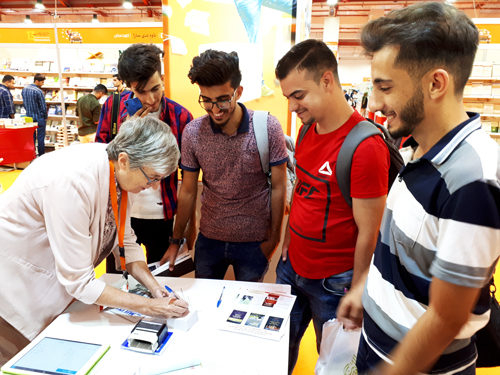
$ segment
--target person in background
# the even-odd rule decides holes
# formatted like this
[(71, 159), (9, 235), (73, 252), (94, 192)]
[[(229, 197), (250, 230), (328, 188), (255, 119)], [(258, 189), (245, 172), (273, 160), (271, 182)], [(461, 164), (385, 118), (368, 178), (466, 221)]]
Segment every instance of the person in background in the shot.
[[(0, 331), (0, 365), (4, 364), (32, 340), (76, 299), (89, 304), (127, 309), (158, 318), (182, 317), (188, 314), (188, 303), (170, 295), (154, 278), (146, 265), (142, 248), (138, 245), (133, 231), (130, 226), (130, 194), (149, 189), (159, 189), (161, 180), (177, 170), (179, 155), (176, 138), (166, 124), (154, 118), (146, 117), (131, 120), (122, 125), (120, 133), (109, 145), (96, 143), (64, 148), (36, 160), (22, 172), (15, 182), (0, 198), (0, 251), (2, 258), (0, 265)], [(124, 263), (128, 272), (152, 292), (153, 298), (146, 298), (121, 291), (95, 278), (94, 268), (102, 262), (111, 251), (119, 257), (119, 242), (124, 245)], [(118, 220), (122, 212), (126, 212), (125, 220)], [(118, 208), (115, 214), (114, 203)]]
[(34, 123), (35, 121), (38, 126), (37, 130), (34, 134), (34, 142), (38, 144), (38, 156), (42, 156), (45, 152), (45, 144), (46, 122), (48, 115), (47, 107), (43, 91), (41, 89), (46, 78), (42, 74), (38, 73), (34, 75), (34, 83), (28, 85), (23, 88), (21, 94), (23, 99), (23, 103), (26, 110), (26, 115), (32, 118)]
[(367, 116), (368, 98), (368, 94), (366, 91), (363, 95), (361, 103), (361, 109), (360, 113), (362, 117), (366, 117)]
[[(121, 125), (129, 116), (125, 103), (129, 99), (138, 98), (142, 106), (134, 116), (140, 117), (152, 116), (169, 125), (181, 150), (181, 138), (185, 127), (192, 119), (192, 115), (187, 109), (164, 96), (163, 83), (161, 79), (161, 57), (163, 53), (159, 48), (151, 44), (134, 44), (125, 50), (120, 57), (118, 64), (120, 76), (131, 90), (122, 92), (120, 98), (117, 127), (118, 132)], [(161, 189), (156, 190), (150, 189), (137, 193), (131, 215), (132, 219), (131, 223), (137, 237), (137, 241), (145, 245), (148, 263), (159, 261), (168, 247), (169, 239), (172, 235), (174, 216), (177, 210), (177, 195), (178, 175), (176, 171), (161, 181)], [(101, 113), (97, 131), (96, 142), (109, 143), (112, 139), (112, 113), (113, 95), (106, 100)], [(107, 263), (107, 273), (116, 272), (115, 263), (111, 255)], [(190, 232), (196, 230), (196, 222), (194, 218), (190, 222)]]
[(346, 101), (349, 102), (350, 98), (349, 93), (348, 95), (347, 90), (343, 89), (343, 93)]
[(78, 99), (76, 112), (80, 119), (78, 126), (78, 135), (81, 143), (90, 143), (95, 142), (95, 138), (97, 129), (97, 125), (100, 117), (101, 109), (101, 105), (99, 101), (103, 96), (107, 95), (108, 90), (104, 85), (100, 84), (94, 88), (93, 92)]
[(123, 85), (123, 81), (119, 74), (114, 74), (112, 80), (113, 85), (115, 88), (120, 94), (127, 90), (125, 86)]
[(12, 95), (10, 90), (15, 88), (15, 78), (10, 75), (5, 75), (2, 80), (2, 84), (0, 84), (0, 118), (8, 118), (13, 119), (15, 114), (15, 108)]
[[(348, 133), (360, 122), (364, 120), (345, 100), (338, 74), (336, 57), (324, 42), (310, 39), (296, 45), (277, 63), (276, 76), (280, 81), (282, 91), (289, 103), (289, 110), (295, 112), (305, 126), (311, 126), (295, 149), (297, 180), (282, 250), (282, 261), (278, 262), (276, 283), (292, 285), (292, 294), (297, 296), (290, 318), (289, 374), (293, 372), (297, 360), (301, 339), (312, 318), (316, 335), (318, 353), (322, 338), (322, 329), (325, 322), (336, 317), (336, 310), (340, 300), (350, 289), (363, 284), (376, 243), (388, 188), (389, 150), (380, 136), (369, 137), (360, 144), (353, 156), (351, 168), (351, 187), (352, 207), (348, 205), (340, 191), (336, 178), (336, 166), (339, 151)], [(353, 310), (353, 314), (362, 315), (362, 307), (360, 302)]]
[(478, 46), (478, 31), (473, 21), (463, 12), (448, 3), (420, 2), (394, 11), (367, 24), (361, 32), (361, 45), (371, 60), (371, 73), (374, 86), (369, 105), (372, 112), (381, 111), (387, 118), (388, 129), (394, 139), (412, 134), (401, 151), (406, 165), (402, 168), (389, 193), (376, 248), (365, 286), (361, 284), (352, 289), (339, 308), (338, 317), (347, 325), (361, 326), (360, 316), (351, 314), (351, 307), (362, 302), (364, 309), (361, 340), (356, 363), (359, 373), (392, 375), (437, 374), (471, 375), (476, 373), (475, 365), (477, 356), (474, 334), (488, 323), (490, 316), (489, 284), (500, 254), (500, 152), (498, 144), (481, 129), (480, 114), (465, 111), (463, 104), (463, 90), (471, 73)]
[[(223, 279), (228, 268), (232, 264), (237, 281), (261, 281), (268, 269), (270, 260), (281, 239), (281, 229), (285, 206), (286, 184), (286, 164), (288, 157), (283, 131), (279, 122), (274, 116), (268, 115), (266, 123), (269, 142), (269, 158), (271, 173), (271, 187), (262, 169), (254, 131), (254, 111), (237, 102), (243, 92), (237, 52), (227, 53), (211, 49), (194, 58), (188, 76), (192, 83), (198, 85), (200, 90), (199, 104), (208, 113), (192, 122), (185, 130), (182, 140), (181, 167), (185, 173), (179, 196), (179, 209), (173, 236), (175, 242), (180, 239), (191, 213), (194, 209), (199, 172), (203, 170), (203, 191), (201, 197), (201, 214), (200, 231), (195, 246), (195, 278)], [(161, 262), (169, 261), (172, 270), (180, 245), (173, 241)]]

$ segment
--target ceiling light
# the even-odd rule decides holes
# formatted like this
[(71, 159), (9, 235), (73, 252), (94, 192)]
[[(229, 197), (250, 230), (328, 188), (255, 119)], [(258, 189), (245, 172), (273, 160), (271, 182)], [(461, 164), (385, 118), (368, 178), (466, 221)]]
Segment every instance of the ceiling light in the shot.
[(8, 9), (6, 10), (2, 10), (2, 13), (16, 13), (16, 11)]
[(336, 0), (327, 0), (326, 4), (330, 6), (332, 6), (336, 4), (337, 4), (338, 1)]
[(45, 8), (44, 4), (43, 4), (42, 0), (37, 0), (37, 2), (35, 6), (36, 9), (44, 10)]
[(29, 24), (33, 23), (29, 15), (26, 15), (26, 17), (24, 21), (24, 22)]
[(125, 0), (123, 4), (123, 7), (127, 9), (132, 9), (133, 7), (133, 6), (130, 0)]
[(96, 14), (93, 15), (92, 23), (99, 23), (99, 21)]

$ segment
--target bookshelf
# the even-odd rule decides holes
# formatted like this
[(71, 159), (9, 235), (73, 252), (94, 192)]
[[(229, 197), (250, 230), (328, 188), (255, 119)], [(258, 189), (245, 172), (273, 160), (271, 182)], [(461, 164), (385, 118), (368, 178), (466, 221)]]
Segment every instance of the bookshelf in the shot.
[[(79, 121), (79, 117), (73, 114), (77, 102), (76, 98), (89, 93), (93, 91), (94, 87), (98, 84), (110, 85), (110, 80), (115, 73), (85, 72), (62, 72), (62, 81), (64, 93), (64, 102), (66, 109), (71, 114), (66, 113), (66, 123), (63, 123), (63, 117), (57, 107), (62, 105), (59, 79), (59, 73), (55, 72), (40, 72), (40, 73), (47, 77), (47, 85), (43, 85), (41, 89), (48, 100), (45, 101), (47, 106), (56, 106), (56, 112), (57, 114), (48, 114), (48, 118), (46, 135), (49, 136), (45, 144), (46, 148), (51, 149), (58, 149), (64, 147), (64, 125), (66, 125), (68, 143), (73, 142), (76, 138), (77, 134), (76, 125)], [(4, 75), (8, 74), (14, 76), (16, 80), (16, 84), (12, 91), (14, 98), (13, 102), (17, 107), (24, 104), (20, 96), (21, 90), (27, 85), (32, 83), (32, 79), (27, 77), (32, 77), (38, 72), (32, 71), (8, 70), (0, 70), (0, 75)], [(114, 88), (107, 87), (109, 93), (115, 92)], [(50, 100), (51, 96), (55, 100)], [(51, 108), (52, 113), (55, 109)]]
[[(80, 77), (103, 78), (112, 78), (115, 73), (86, 72), (62, 72), (62, 78)], [(29, 77), (33, 76), (38, 73), (40, 73), (47, 77), (58, 77), (60, 73), (56, 72), (47, 72), (41, 71), (33, 72), (29, 71), (11, 70), (0, 70), (0, 75), (5, 75), (7, 74), (15, 76), (25, 76)]]

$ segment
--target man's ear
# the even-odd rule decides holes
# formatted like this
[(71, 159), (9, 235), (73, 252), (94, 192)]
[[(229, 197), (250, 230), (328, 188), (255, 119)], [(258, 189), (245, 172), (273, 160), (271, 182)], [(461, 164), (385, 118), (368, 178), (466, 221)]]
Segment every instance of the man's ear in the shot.
[(235, 96), (236, 100), (239, 100), (241, 98), (243, 91), (243, 86), (239, 86), (236, 90), (236, 92)]
[(330, 71), (325, 71), (322, 76), (320, 80), (320, 84), (326, 89), (324, 90), (330, 91), (332, 90), (334, 86), (338, 86), (334, 76), (332, 72)]
[(436, 69), (431, 71), (424, 76), (424, 85), (427, 89), (427, 94), (431, 100), (435, 100), (439, 99), (446, 95), (449, 90), (453, 90), (453, 82), (451, 77), (446, 70), (442, 69)]

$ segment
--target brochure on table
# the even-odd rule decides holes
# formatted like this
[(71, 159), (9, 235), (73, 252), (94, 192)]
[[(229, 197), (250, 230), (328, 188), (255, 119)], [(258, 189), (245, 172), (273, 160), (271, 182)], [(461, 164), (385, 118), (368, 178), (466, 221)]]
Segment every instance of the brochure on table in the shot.
[(224, 318), (219, 329), (279, 341), (285, 333), (283, 329), (290, 315), (296, 296), (288, 294), (245, 289), (241, 289), (234, 302), (231, 307), (223, 310)]

